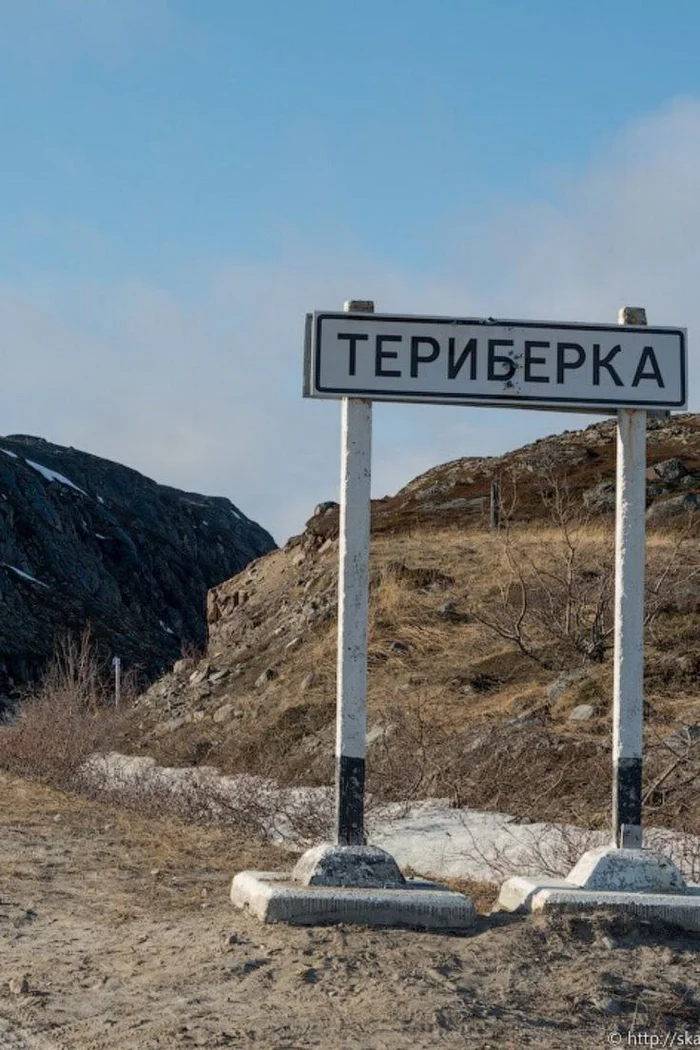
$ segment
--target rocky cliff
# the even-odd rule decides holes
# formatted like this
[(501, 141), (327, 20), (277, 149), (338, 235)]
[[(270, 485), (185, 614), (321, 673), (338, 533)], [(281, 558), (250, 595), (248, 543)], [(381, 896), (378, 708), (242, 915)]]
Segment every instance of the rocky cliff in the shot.
[(203, 496), (163, 486), (126, 467), (71, 448), (58, 446), (36, 437), (17, 435), (0, 439), (0, 703), (38, 675), (53, 649), (57, 636), (81, 632), (89, 622), (95, 640), (105, 656), (119, 655), (125, 665), (149, 679), (172, 663), (186, 646), (202, 646), (206, 639), (205, 607), (207, 590), (242, 570), (249, 562), (276, 547), (270, 535), (225, 498)]

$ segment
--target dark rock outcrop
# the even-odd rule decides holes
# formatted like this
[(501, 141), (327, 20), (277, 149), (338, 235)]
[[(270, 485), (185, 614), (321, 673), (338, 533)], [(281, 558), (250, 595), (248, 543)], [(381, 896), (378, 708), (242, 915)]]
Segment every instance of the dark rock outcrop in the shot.
[(183, 645), (202, 646), (206, 639), (206, 591), (242, 570), (249, 562), (276, 547), (271, 536), (225, 498), (203, 496), (162, 486), (127, 467), (32, 436), (0, 437), (0, 701), (36, 678), (52, 653), (57, 637), (80, 633), (89, 622), (95, 642), (105, 656), (116, 654), (148, 680), (179, 658)]

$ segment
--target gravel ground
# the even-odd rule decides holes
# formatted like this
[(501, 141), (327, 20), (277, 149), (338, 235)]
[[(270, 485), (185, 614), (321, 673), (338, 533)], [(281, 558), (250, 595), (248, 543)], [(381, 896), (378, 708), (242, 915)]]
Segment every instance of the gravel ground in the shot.
[(455, 936), (349, 927), (299, 929), (264, 925), (233, 909), (228, 899), (231, 876), (242, 867), (287, 867), (290, 858), (268, 847), (251, 847), (230, 832), (187, 826), (77, 799), (24, 782), (0, 776), (4, 804), (0, 848), (0, 1047), (10, 1050), (160, 1050), (172, 1047), (259, 1047), (268, 1050), (421, 1050), (428, 1047), (577, 1048), (617, 1045), (700, 1045), (700, 940), (664, 928), (605, 918), (543, 920), (483, 916), (472, 933)]

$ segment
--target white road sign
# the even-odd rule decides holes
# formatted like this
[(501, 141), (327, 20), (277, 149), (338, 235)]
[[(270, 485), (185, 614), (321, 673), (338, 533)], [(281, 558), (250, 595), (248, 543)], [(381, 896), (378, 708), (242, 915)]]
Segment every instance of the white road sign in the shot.
[(483, 319), (321, 312), (307, 315), (304, 396), (323, 398), (353, 397), (374, 400), (584, 410), (628, 408), (679, 409), (686, 407), (687, 338), (685, 329)]

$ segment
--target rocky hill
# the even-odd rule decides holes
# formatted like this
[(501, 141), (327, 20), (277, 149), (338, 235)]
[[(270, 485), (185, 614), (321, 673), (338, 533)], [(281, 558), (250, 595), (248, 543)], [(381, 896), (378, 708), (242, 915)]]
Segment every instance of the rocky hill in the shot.
[(226, 499), (189, 493), (163, 486), (126, 467), (71, 448), (58, 446), (36, 437), (17, 435), (0, 439), (0, 702), (37, 677), (50, 655), (58, 636), (80, 633), (89, 622), (93, 636), (104, 656), (119, 654), (126, 669), (133, 669), (149, 679), (177, 660), (184, 646), (202, 646), (206, 639), (205, 600), (207, 590), (244, 568), (248, 562), (276, 546), (271, 536)]
[[(374, 502), (370, 609), (368, 773), (371, 787), (395, 798), (447, 796), (464, 805), (501, 809), (527, 817), (605, 822), (609, 811), (615, 422), (605, 422), (542, 440), (499, 458), (464, 458), (433, 468), (392, 497)], [(295, 783), (330, 783), (333, 771), (338, 535), (338, 505), (321, 503), (302, 534), (208, 593), (209, 647), (203, 660), (181, 660), (139, 700), (125, 750), (137, 748), (165, 763), (212, 764), (229, 773), (243, 769)], [(689, 415), (650, 421), (648, 437), (647, 710), (650, 819), (678, 825), (700, 818), (695, 781), (700, 773), (700, 615), (700, 499), (700, 417)], [(489, 489), (494, 476), (502, 481), (504, 528), (489, 532)]]

